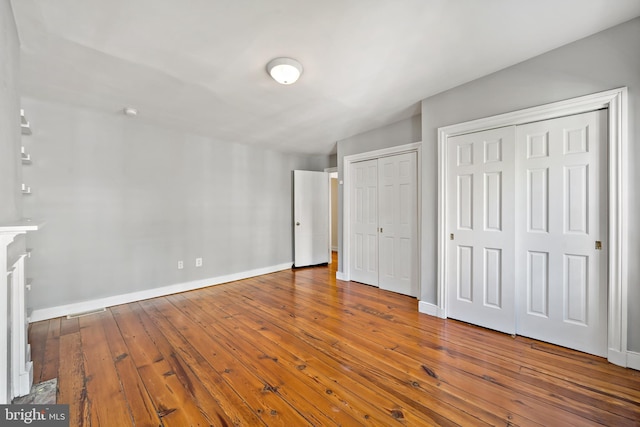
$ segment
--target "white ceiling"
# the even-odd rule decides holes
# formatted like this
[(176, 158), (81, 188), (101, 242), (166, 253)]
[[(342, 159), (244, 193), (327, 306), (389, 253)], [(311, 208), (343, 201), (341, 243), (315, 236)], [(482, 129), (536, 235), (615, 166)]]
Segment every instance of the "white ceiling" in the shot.
[[(242, 143), (291, 152), (326, 154), (334, 151), (336, 141), (419, 113), (419, 100), (623, 22), (640, 15), (640, 0), (11, 0), (22, 46), (21, 78), (23, 95), (90, 107), (118, 115), (126, 105), (139, 109), (139, 121), (181, 129), (224, 141)], [(267, 62), (278, 55), (294, 57), (304, 65), (304, 73), (296, 85), (278, 86), (265, 72)]]

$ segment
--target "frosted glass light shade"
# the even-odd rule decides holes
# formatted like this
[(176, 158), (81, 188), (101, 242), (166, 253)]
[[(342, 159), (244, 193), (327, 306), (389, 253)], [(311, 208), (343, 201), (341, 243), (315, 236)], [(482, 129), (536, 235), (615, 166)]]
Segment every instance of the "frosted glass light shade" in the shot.
[(271, 77), (279, 83), (282, 84), (288, 85), (296, 82), (302, 73), (303, 69), (301, 64), (293, 58), (276, 58), (267, 63), (267, 70)]

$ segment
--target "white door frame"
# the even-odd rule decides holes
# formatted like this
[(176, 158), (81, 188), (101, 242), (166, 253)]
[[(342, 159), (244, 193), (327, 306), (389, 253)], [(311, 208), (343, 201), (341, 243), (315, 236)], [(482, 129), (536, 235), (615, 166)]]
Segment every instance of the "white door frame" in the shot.
[(627, 346), (628, 312), (628, 240), (624, 232), (628, 229), (628, 130), (627, 87), (616, 89), (485, 118), (444, 127), (438, 129), (438, 252), (437, 270), (438, 298), (437, 304), (439, 317), (447, 318), (446, 277), (448, 234), (446, 197), (447, 193), (447, 140), (452, 136), (505, 126), (516, 125), (607, 108), (609, 123), (607, 147), (608, 157), (608, 235), (609, 246), (608, 269), (608, 360), (612, 363), (626, 367), (629, 362)]
[[(416, 237), (418, 240), (418, 248), (417, 261), (421, 259), (420, 255), (421, 247), (421, 211), (422, 189), (421, 167), (422, 161), (421, 152), (422, 142), (407, 144), (343, 157), (343, 192), (342, 196), (343, 204), (342, 222), (343, 226), (342, 235), (342, 258), (343, 262), (342, 271), (338, 278), (341, 280), (350, 281), (350, 267), (351, 263), (350, 256), (350, 203), (351, 205), (350, 190), (351, 180), (350, 171), (352, 163), (361, 161), (377, 159), (383, 157), (406, 153), (415, 152), (417, 156), (417, 230)], [(421, 288), (421, 268), (419, 265), (418, 272), (418, 297), (419, 299)]]
[(327, 173), (329, 182), (329, 209), (328, 213), (329, 219), (329, 241), (328, 254), (329, 252), (328, 264), (332, 264), (332, 246), (331, 242), (333, 222), (332, 219), (332, 208), (333, 210), (332, 201), (332, 197), (331, 180), (333, 174), (337, 178), (338, 171), (337, 167), (324, 168), (324, 171)]

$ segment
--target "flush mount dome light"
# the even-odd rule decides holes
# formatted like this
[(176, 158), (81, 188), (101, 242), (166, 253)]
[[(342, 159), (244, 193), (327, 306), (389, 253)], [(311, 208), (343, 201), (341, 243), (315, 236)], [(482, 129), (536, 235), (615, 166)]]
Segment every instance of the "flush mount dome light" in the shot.
[(282, 58), (276, 58), (270, 61), (267, 65), (267, 70), (271, 77), (279, 83), (282, 84), (288, 85), (296, 82), (302, 73), (303, 69), (301, 63), (291, 58), (280, 57)]
[(138, 110), (134, 108), (130, 107), (125, 107), (123, 110), (123, 114), (132, 117), (136, 116), (138, 114)]

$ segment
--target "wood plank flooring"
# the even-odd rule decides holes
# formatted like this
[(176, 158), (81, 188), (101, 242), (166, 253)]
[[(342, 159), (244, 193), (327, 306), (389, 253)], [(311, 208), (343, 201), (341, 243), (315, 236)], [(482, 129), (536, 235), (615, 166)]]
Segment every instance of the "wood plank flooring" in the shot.
[(113, 307), (105, 312), (70, 320), (60, 318), (31, 324), (30, 333), (35, 383), (58, 377), (58, 403), (70, 403), (71, 426), (273, 426), (336, 425), (479, 426), (483, 425), (522, 426), (640, 426), (640, 372), (608, 364), (607, 360), (521, 337), (513, 337), (451, 320), (443, 320), (417, 313), (417, 300), (356, 283), (335, 281), (335, 262), (328, 267), (318, 267), (281, 272), (166, 297)]

